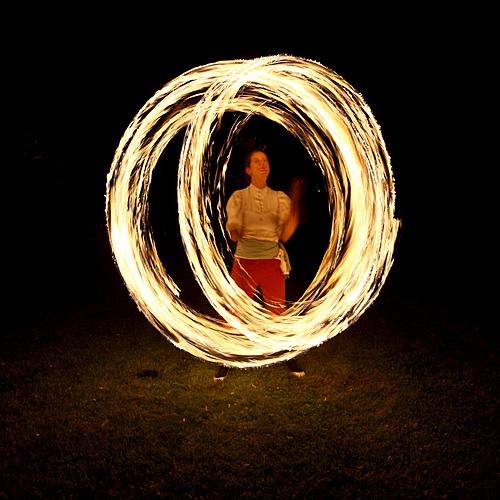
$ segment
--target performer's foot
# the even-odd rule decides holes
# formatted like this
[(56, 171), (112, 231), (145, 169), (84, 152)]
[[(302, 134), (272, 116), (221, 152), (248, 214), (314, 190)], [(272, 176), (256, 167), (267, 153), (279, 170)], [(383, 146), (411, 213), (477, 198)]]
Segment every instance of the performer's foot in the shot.
[(296, 360), (293, 359), (286, 362), (288, 369), (289, 373), (294, 376), (299, 378), (305, 376), (305, 373)]
[(214, 377), (214, 381), (223, 381), (229, 370), (229, 367), (224, 366), (220, 366)]

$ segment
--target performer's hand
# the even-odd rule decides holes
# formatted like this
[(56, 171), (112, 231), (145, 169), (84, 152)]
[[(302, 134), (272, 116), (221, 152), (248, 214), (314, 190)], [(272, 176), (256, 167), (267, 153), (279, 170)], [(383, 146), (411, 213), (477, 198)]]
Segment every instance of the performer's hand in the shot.
[(230, 239), (234, 242), (238, 242), (238, 241), (240, 237), (239, 231), (236, 229), (234, 229), (230, 231)]
[(303, 177), (297, 176), (292, 179), (289, 192), (289, 195), (293, 203), (297, 203), (298, 204), (302, 196), (304, 190), (305, 180)]

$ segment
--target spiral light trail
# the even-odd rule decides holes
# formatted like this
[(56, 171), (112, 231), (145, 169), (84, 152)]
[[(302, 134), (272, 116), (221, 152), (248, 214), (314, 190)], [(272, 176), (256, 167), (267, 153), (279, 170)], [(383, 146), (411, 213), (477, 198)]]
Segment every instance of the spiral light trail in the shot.
[[(170, 81), (145, 104), (127, 128), (116, 151), (107, 182), (106, 211), (109, 236), (115, 260), (130, 293), (140, 309), (157, 329), (178, 347), (206, 360), (238, 367), (261, 366), (288, 359), (333, 337), (354, 322), (376, 298), (393, 262), (393, 251), (399, 223), (394, 217), (395, 191), (389, 157), (378, 125), (365, 101), (341, 76), (317, 62), (292, 56), (278, 55), (248, 60), (223, 61), (195, 68)], [(325, 178), (332, 221), (329, 244), (314, 278), (299, 300), (293, 303), (282, 317), (273, 316), (262, 305), (248, 297), (230, 278), (216, 240), (213, 224), (214, 214), (223, 235), (224, 186), (225, 176), (235, 138), (250, 116), (254, 114), (276, 122), (300, 141)], [(181, 236), (193, 275), (220, 318), (204, 315), (187, 306), (180, 298), (179, 287), (165, 270), (157, 252), (148, 222), (148, 194), (154, 167), (169, 142), (179, 133), (185, 134), (179, 161), (177, 193)], [(212, 146), (224, 113), (233, 113), (237, 116), (218, 157), (212, 158)], [(214, 207), (211, 203), (214, 185), (217, 202)], [(217, 164), (214, 172), (207, 167)]]

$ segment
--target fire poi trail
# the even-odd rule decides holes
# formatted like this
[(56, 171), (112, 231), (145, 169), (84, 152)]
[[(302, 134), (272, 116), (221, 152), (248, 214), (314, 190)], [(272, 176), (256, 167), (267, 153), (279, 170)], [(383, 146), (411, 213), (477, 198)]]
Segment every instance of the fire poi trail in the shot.
[[(130, 293), (140, 309), (154, 326), (175, 345), (202, 359), (237, 367), (261, 366), (292, 358), (301, 352), (324, 342), (344, 330), (357, 319), (376, 298), (390, 270), (399, 223), (394, 217), (395, 190), (390, 161), (378, 124), (361, 96), (341, 76), (317, 62), (292, 56), (279, 55), (247, 60), (222, 61), (195, 68), (170, 81), (143, 106), (127, 128), (116, 151), (107, 181), (106, 212), (109, 236), (116, 263)], [(223, 227), (224, 181), (235, 137), (252, 115), (264, 117), (278, 124), (300, 141), (324, 176), (332, 220), (329, 243), (315, 276), (301, 297), (281, 316), (271, 315), (262, 305), (248, 297), (231, 279), (215, 240), (213, 222), (209, 215), (217, 213), (221, 232), (227, 235)], [(157, 252), (148, 221), (148, 194), (155, 165), (170, 140), (180, 132), (185, 134), (179, 161), (177, 192), (181, 238), (195, 279), (220, 318), (209, 317), (190, 308), (181, 300), (179, 287), (166, 272)], [(239, 116), (227, 136), (213, 172), (206, 172), (212, 156), (211, 146), (223, 114), (234, 111)]]

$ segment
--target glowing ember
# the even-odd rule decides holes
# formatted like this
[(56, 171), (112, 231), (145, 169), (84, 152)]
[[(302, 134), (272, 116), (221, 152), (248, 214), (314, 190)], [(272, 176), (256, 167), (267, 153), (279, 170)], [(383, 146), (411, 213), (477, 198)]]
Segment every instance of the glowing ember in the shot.
[[(394, 244), (399, 223), (394, 217), (395, 193), (389, 157), (377, 123), (360, 95), (336, 73), (316, 62), (296, 57), (278, 55), (250, 60), (221, 61), (190, 70), (167, 84), (148, 101), (130, 124), (121, 140), (108, 176), (106, 212), (109, 235), (116, 262), (132, 297), (151, 323), (178, 347), (206, 360), (240, 367), (259, 366), (289, 359), (343, 331), (361, 315), (377, 296), (392, 264)], [(261, 305), (247, 296), (231, 279), (217, 245), (209, 214), (217, 213), (222, 234), (222, 212), (226, 201), (223, 196), (224, 180), (235, 136), (251, 115), (259, 115), (279, 124), (302, 143), (325, 177), (332, 220), (329, 245), (314, 278), (299, 300), (292, 305), (283, 316), (273, 316)], [(148, 225), (147, 204), (149, 187), (156, 162), (171, 139), (185, 129), (184, 143), (179, 161), (177, 190), (181, 236), (194, 275), (209, 301), (222, 319), (209, 317), (194, 310), (180, 300), (180, 290), (162, 266)], [(228, 136), (209, 185), (216, 186), (217, 205), (213, 210), (205, 165), (210, 164), (213, 139), (223, 114), (236, 111), (238, 119)]]

